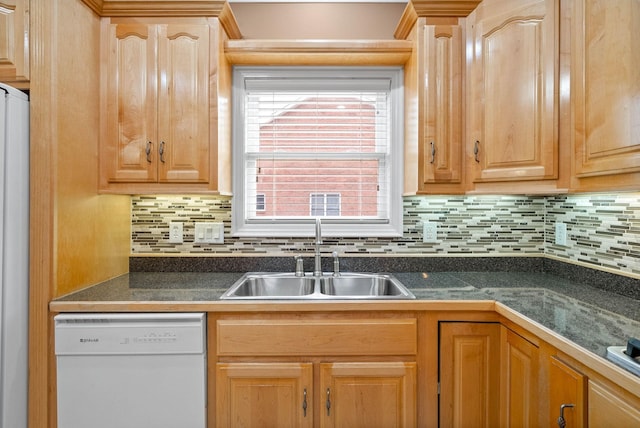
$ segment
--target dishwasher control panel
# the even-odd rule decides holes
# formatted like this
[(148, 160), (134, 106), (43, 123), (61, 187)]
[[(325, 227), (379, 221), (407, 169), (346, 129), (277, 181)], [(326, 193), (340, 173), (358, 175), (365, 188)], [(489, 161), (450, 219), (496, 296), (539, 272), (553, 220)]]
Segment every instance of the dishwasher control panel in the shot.
[(59, 315), (55, 317), (55, 346), (57, 355), (119, 354), (176, 353), (204, 353), (206, 340), (204, 325), (204, 314), (197, 314), (117, 314), (87, 314), (81, 317), (77, 314), (69, 315)]

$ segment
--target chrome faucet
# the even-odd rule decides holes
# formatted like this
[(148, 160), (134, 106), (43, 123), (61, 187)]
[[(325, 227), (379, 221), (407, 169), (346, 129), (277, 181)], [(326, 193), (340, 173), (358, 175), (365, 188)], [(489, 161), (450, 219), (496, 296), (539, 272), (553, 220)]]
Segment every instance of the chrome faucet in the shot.
[(321, 221), (320, 217), (316, 217), (315, 230), (315, 257), (314, 272), (314, 276), (322, 276), (321, 256), (320, 249), (320, 245), (322, 244), (321, 227)]

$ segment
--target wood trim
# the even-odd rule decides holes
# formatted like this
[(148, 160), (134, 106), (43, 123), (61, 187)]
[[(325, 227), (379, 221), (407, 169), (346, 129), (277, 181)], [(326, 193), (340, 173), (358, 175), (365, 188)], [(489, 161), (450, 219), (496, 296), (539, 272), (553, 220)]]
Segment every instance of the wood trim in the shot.
[(223, 7), (218, 16), (218, 18), (224, 30), (230, 39), (242, 39), (242, 35), (237, 23), (237, 21), (230, 6), (229, 6), (228, 2), (225, 2)]
[(84, 4), (90, 8), (95, 13), (100, 16), (102, 12), (103, 4), (103, 0), (81, 0)]
[(191, 0), (187, 1), (175, 0), (151, 0), (147, 1), (141, 0), (80, 0), (84, 3), (101, 17), (138, 17), (165, 16), (169, 17), (188, 16), (218, 16), (222, 13), (225, 6), (228, 7), (227, 2), (223, 0)]
[(466, 17), (477, 7), (481, 0), (411, 0), (411, 4), (415, 10), (416, 14), (420, 17)]
[(192, 0), (188, 1), (172, 0), (154, 0), (150, 1), (132, 0), (80, 0), (98, 15), (102, 17), (218, 17), (224, 30), (231, 39), (241, 39), (242, 35), (232, 10), (227, 1), (213, 0)]
[(410, 57), (412, 50), (412, 42), (401, 40), (334, 40), (330, 41), (322, 40), (228, 40), (225, 44), (225, 53), (227, 58), (232, 64), (245, 65), (403, 65)]
[(56, 145), (56, 136), (53, 129), (58, 122), (56, 118), (58, 110), (53, 106), (55, 86), (51, 84), (52, 64), (55, 60), (54, 49), (56, 42), (52, 28), (52, 19), (54, 15), (55, 1), (32, 2), (31, 9), (31, 81), (30, 94), (30, 276), (29, 321), (29, 428), (56, 426), (49, 423), (55, 421), (55, 409), (49, 407), (49, 396), (54, 384), (50, 365), (53, 365), (52, 332), (49, 324), (50, 316), (46, 307), (53, 296), (54, 236), (54, 185), (51, 178), (56, 167), (53, 152)]
[(394, 32), (394, 38), (396, 39), (403, 40), (407, 39), (410, 35), (413, 28), (417, 21), (418, 16), (412, 3), (410, 1), (405, 8), (401, 17)]

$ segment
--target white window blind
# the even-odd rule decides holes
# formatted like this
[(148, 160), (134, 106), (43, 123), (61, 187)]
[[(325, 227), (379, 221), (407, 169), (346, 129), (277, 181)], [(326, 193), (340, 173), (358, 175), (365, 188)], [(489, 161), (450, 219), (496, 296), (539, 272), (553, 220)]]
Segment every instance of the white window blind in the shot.
[[(389, 225), (393, 216), (394, 195), (399, 195), (397, 173), (392, 167), (395, 156), (393, 140), (397, 135), (397, 107), (393, 101), (396, 70), (373, 71), (369, 69), (309, 69), (291, 68), (249, 69), (239, 68), (234, 75), (234, 87), (240, 86), (241, 95), (234, 93), (236, 129), (234, 137), (235, 168), (243, 174), (234, 174), (234, 194), (243, 198), (234, 200), (234, 223), (246, 226), (268, 224), (271, 231), (276, 224), (289, 230), (318, 216), (332, 224)], [(235, 209), (243, 213), (240, 220)]]

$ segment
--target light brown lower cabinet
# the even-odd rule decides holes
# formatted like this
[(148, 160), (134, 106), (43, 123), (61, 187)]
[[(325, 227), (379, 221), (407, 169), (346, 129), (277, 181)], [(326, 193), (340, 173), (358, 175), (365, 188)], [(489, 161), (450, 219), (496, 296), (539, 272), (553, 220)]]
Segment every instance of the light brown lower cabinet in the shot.
[(500, 425), (500, 394), (500, 355), (501, 325), (497, 323), (455, 322), (441, 322), (439, 327), (440, 345), (439, 355), (440, 391), (440, 427), (481, 427), (492, 428)]
[(216, 409), (209, 417), (218, 428), (252, 427), (269, 428), (306, 427), (335, 428), (409, 428), (417, 426), (417, 319), (410, 316), (395, 315), (387, 317), (377, 315), (351, 317), (331, 314), (309, 315), (309, 317), (262, 314), (257, 316), (233, 317), (211, 315), (208, 320), (210, 340), (216, 346), (208, 348), (215, 354), (215, 377), (215, 387), (208, 390), (216, 396), (208, 404)]
[(539, 375), (539, 347), (506, 327), (502, 326), (501, 393), (501, 413), (502, 421), (501, 426), (516, 427), (535, 427), (539, 426), (538, 418), (539, 414), (538, 409), (539, 402), (538, 397)]
[(281, 428), (314, 427), (314, 414), (318, 413), (319, 427), (371, 428), (378, 427), (392, 428), (416, 427), (416, 362), (343, 362), (318, 364), (320, 375), (318, 381), (314, 383), (312, 363), (269, 363), (218, 363), (216, 369), (216, 423), (218, 427), (268, 427)]
[(585, 426), (586, 416), (586, 388), (587, 382), (586, 378), (583, 374), (553, 355), (549, 361), (549, 426), (558, 426), (559, 419), (562, 415), (567, 428), (580, 428)]
[(588, 426), (591, 428), (605, 428), (609, 427), (624, 428), (635, 428), (640, 427), (640, 401), (637, 397), (633, 401), (627, 400), (618, 394), (612, 391), (602, 384), (589, 380), (588, 383)]
[(313, 426), (313, 407), (310, 401), (313, 382), (313, 365), (309, 363), (218, 363), (216, 369), (217, 402), (216, 407), (216, 423), (218, 427), (261, 427), (304, 428)]
[(538, 394), (539, 360), (538, 346), (532, 343), (499, 323), (459, 322), (440, 322), (440, 427), (485, 427), (489, 428), (498, 426), (529, 427), (538, 427)]
[(209, 427), (232, 427), (406, 428), (417, 427), (557, 427), (561, 413), (567, 428), (640, 427), (640, 394), (615, 383), (585, 364), (510, 321), (488, 319), (455, 321), (449, 313), (426, 316), (397, 312), (391, 314), (365, 313), (275, 314), (210, 314), (208, 321), (210, 378)]
[(351, 428), (396, 427), (416, 427), (416, 362), (363, 362), (361, 363), (320, 363), (320, 387), (321, 401), (325, 404), (320, 410), (323, 414), (320, 418), (320, 426), (330, 428), (338, 427)]

